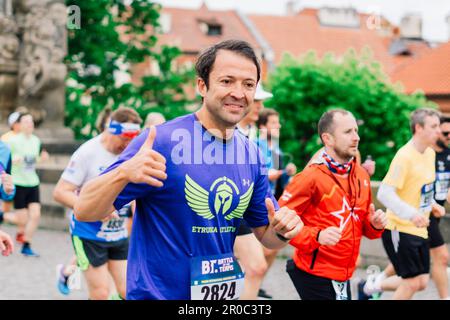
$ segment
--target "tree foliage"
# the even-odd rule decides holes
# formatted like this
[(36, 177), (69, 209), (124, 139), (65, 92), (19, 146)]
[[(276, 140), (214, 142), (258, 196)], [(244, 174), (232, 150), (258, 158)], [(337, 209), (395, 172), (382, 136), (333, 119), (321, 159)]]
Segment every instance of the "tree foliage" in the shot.
[[(184, 107), (190, 103), (182, 88), (192, 82), (195, 74), (192, 68), (174, 68), (173, 62), (181, 53), (178, 48), (166, 46), (156, 47), (159, 27), (160, 5), (147, 0), (133, 0), (126, 7), (122, 0), (98, 0), (92, 1), (66, 0), (66, 6), (75, 5), (81, 9), (81, 28), (68, 30), (68, 53), (66, 60), (69, 70), (66, 85), (66, 113), (65, 124), (74, 130), (76, 138), (89, 138), (97, 132), (95, 125), (98, 114), (107, 106), (115, 109), (121, 106), (128, 106), (136, 109), (143, 119), (150, 111), (160, 111), (169, 119), (187, 112)], [(116, 84), (116, 73), (130, 74), (132, 66), (147, 59), (156, 63), (158, 72), (143, 77), (141, 81)]]
[(398, 85), (391, 84), (378, 63), (374, 61), (368, 48), (358, 55), (353, 49), (338, 59), (330, 53), (319, 59), (313, 51), (299, 59), (286, 55), (273, 73), (269, 75), (269, 84), (275, 96), (265, 105), (272, 106), (280, 112), (282, 145), (283, 150), (292, 155), (298, 167), (303, 168), (312, 155), (322, 146), (317, 133), (317, 123), (323, 112), (333, 108), (342, 108), (352, 111), (359, 123), (359, 134), (361, 139), (359, 146), (363, 161), (369, 154), (376, 162), (377, 168), (374, 178), (379, 179), (383, 178), (397, 149), (410, 139), (409, 114), (418, 107), (435, 106), (426, 100), (422, 94), (405, 95)]

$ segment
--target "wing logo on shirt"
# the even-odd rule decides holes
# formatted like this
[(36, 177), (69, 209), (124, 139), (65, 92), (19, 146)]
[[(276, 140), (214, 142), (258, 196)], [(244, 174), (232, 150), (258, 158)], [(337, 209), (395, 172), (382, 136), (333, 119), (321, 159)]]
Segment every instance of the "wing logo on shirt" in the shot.
[[(224, 214), (226, 220), (230, 220), (234, 218), (241, 218), (249, 205), (253, 191), (253, 181), (246, 192), (240, 196), (239, 190), (235, 183), (230, 179), (224, 176), (215, 180), (208, 191), (202, 187), (186, 174), (185, 187), (185, 195), (187, 203), (194, 212), (205, 219), (210, 220), (214, 218), (214, 215)], [(237, 196), (238, 200), (238, 204), (233, 209), (233, 201)], [(213, 205), (210, 207), (210, 197), (212, 200)]]

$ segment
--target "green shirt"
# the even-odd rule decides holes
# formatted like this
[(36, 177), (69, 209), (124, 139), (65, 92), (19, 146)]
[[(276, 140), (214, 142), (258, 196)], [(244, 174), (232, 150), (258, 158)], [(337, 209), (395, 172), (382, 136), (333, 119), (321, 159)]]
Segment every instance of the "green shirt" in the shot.
[[(36, 170), (36, 163), (39, 157), (41, 149), (41, 142), (36, 136), (32, 135), (27, 137), (25, 134), (20, 133), (11, 138), (7, 143), (10, 147), (13, 160), (12, 170), (11, 174), (15, 185), (26, 187), (31, 187), (38, 186), (40, 182)], [(19, 162), (13, 161), (19, 157), (23, 160)]]

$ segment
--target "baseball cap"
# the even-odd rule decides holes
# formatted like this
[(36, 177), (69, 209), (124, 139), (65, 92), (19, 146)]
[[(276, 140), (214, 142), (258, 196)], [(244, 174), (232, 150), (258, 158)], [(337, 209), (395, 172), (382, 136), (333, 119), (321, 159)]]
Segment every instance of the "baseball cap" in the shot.
[(8, 123), (9, 127), (12, 127), (18, 120), (20, 116), (20, 113), (18, 112), (14, 112), (10, 114), (8, 118)]
[(265, 100), (273, 97), (273, 94), (264, 90), (262, 86), (261, 82), (258, 82), (256, 89), (255, 96), (254, 95), (254, 100)]

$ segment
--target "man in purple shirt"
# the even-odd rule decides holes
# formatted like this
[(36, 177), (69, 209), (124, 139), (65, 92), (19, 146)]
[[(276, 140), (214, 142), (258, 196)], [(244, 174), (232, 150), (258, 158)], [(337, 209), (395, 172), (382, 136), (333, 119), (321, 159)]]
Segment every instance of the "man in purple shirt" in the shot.
[(302, 229), (303, 224), (294, 212), (286, 208), (280, 209), (270, 193), (266, 169), (259, 153), (258, 147), (235, 129), (237, 123), (246, 115), (253, 100), (255, 89), (260, 77), (260, 66), (253, 50), (245, 41), (228, 40), (208, 48), (199, 58), (196, 65), (198, 91), (202, 97), (202, 106), (198, 112), (172, 120), (144, 132), (132, 142), (115, 163), (108, 168), (100, 177), (94, 179), (83, 187), (74, 210), (77, 220), (92, 221), (103, 219), (115, 208), (119, 208), (133, 200), (137, 201), (129, 252), (127, 276), (127, 299), (238, 299), (243, 283), (243, 273), (233, 255), (233, 245), (240, 222), (244, 218), (260, 242), (271, 248), (281, 248)]

